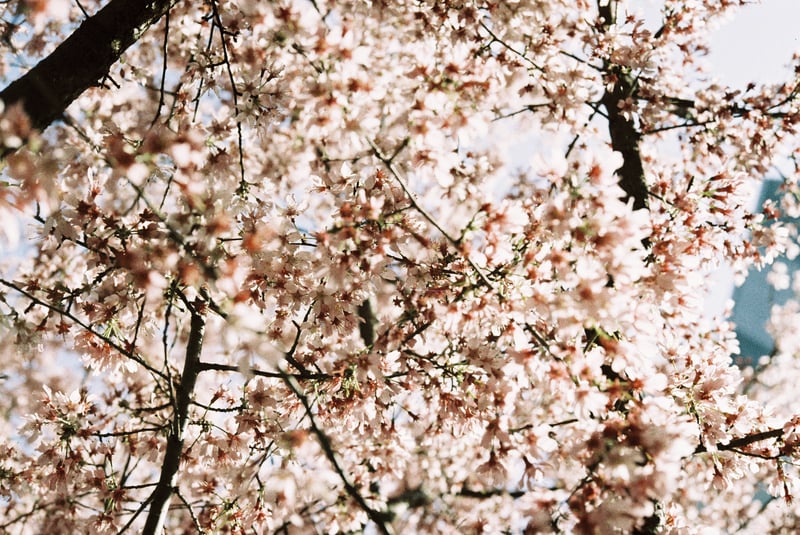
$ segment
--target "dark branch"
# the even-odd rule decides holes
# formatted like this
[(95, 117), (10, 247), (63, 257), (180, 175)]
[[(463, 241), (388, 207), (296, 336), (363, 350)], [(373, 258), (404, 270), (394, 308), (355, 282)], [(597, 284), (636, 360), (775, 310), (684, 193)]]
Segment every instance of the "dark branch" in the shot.
[(369, 298), (363, 301), (358, 307), (357, 310), (359, 318), (359, 331), (366, 347), (371, 348), (375, 342), (376, 336), (376, 329), (378, 321)]
[(318, 441), (326, 457), (333, 467), (342, 482), (346, 492), (367, 515), (381, 535), (392, 535), (393, 531), (389, 525), (394, 515), (388, 511), (380, 511), (371, 507), (350, 480), (338, 460), (330, 440), (326, 433), (318, 424), (312, 410), (311, 403), (291, 376), (285, 374), (283, 378), (285, 383), (303, 405), (311, 425), (312, 430)]
[(197, 378), (201, 370), (200, 359), (204, 335), (205, 319), (198, 309), (206, 306), (202, 302), (191, 309), (191, 324), (184, 365), (180, 380), (176, 388), (176, 401), (158, 484), (148, 500), (150, 508), (142, 534), (157, 535), (162, 532), (166, 518), (170, 500), (175, 491), (178, 470), (183, 449), (185, 431), (187, 427), (189, 408)]
[(59, 305), (40, 299), (30, 292), (27, 291), (21, 286), (4, 279), (0, 279), (0, 284), (11, 289), (30, 300), (34, 304), (41, 306), (73, 322), (87, 332), (123, 355), (139, 364), (158, 377), (165, 379), (166, 375), (153, 367), (142, 357), (136, 354), (134, 344), (127, 348), (117, 342), (110, 337), (98, 332), (87, 322), (82, 320), (67, 310)]
[[(631, 116), (626, 116), (623, 108), (627, 99), (636, 97), (637, 85), (635, 77), (624, 67), (607, 62), (604, 68), (607, 79), (607, 88), (601, 100), (607, 112), (612, 148), (623, 156), (623, 164), (617, 171), (620, 186), (626, 192), (626, 199), (632, 199), (634, 209), (647, 208), (648, 191), (645, 180), (639, 145), (641, 134)], [(599, 5), (599, 14), (603, 20), (601, 28), (604, 32), (615, 23), (614, 11), (617, 3), (610, 0), (606, 5)]]
[(42, 130), (61, 117), (67, 107), (84, 91), (100, 82), (128, 48), (135, 43), (150, 26), (158, 21), (178, 0), (111, 0), (105, 7), (87, 19), (61, 44), (27, 73), (0, 92), (0, 98), (7, 107), (21, 102), (34, 130)]
[(328, 374), (308, 372), (295, 374), (289, 374), (281, 372), (277, 372), (266, 371), (255, 368), (250, 368), (242, 369), (241, 367), (232, 365), (208, 362), (201, 362), (199, 365), (201, 371), (209, 371), (234, 372), (250, 374), (260, 377), (281, 379), (286, 376), (290, 376), (296, 380), (304, 380), (319, 381), (330, 380), (333, 376)]
[(497, 496), (507, 495), (514, 499), (520, 498), (525, 495), (525, 492), (520, 490), (510, 490), (498, 488), (494, 488), (486, 490), (475, 490), (464, 486), (458, 493), (459, 496), (477, 499), (485, 499)]
[[(783, 429), (779, 428), (766, 431), (755, 433), (734, 439), (727, 443), (723, 444), (719, 444), (715, 447), (717, 451), (736, 451), (751, 444), (765, 440), (779, 438), (783, 436)], [(704, 444), (700, 444), (695, 450), (694, 454), (703, 453), (708, 451)]]

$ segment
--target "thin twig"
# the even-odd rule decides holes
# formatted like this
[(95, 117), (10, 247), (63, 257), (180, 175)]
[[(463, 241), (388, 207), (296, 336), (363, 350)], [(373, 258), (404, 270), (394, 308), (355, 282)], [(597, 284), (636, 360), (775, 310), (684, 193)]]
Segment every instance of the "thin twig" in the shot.
[(399, 153), (409, 143), (409, 138), (406, 138), (400, 146), (390, 158), (386, 157), (372, 140), (368, 138), (366, 140), (372, 149), (374, 154), (386, 167), (403, 190), (414, 208), (418, 212), (435, 228), (445, 237), (469, 264), (487, 287), (494, 290), (494, 286), (482, 271), (469, 256), (463, 253), (460, 246), (460, 240), (453, 237), (417, 202), (413, 194), (394, 166), (393, 161)]
[(299, 386), (291, 375), (284, 374), (283, 378), (285, 383), (296, 396), (306, 410), (306, 414), (310, 422), (312, 430), (324, 452), (326, 457), (341, 480), (347, 493), (367, 515), (382, 535), (392, 535), (393, 531), (387, 523), (393, 516), (391, 512), (377, 511), (368, 504), (365, 499), (350, 481), (337, 459), (329, 438), (318, 425), (313, 415), (311, 406), (307, 398), (301, 391)]
[(152, 373), (166, 380), (165, 374), (150, 365), (141, 357), (130, 351), (119, 344), (112, 339), (92, 329), (90, 325), (63, 308), (57, 305), (45, 301), (37, 297), (15, 284), (4, 279), (0, 279), (1, 284), (19, 293), (29, 299), (35, 304), (46, 308), (68, 319), (106, 344), (124, 356), (134, 361)]
[(220, 38), (222, 49), (223, 59), (231, 86), (231, 92), (235, 111), (237, 116), (236, 121), (237, 130), (240, 176), (240, 181), (238, 193), (245, 193), (248, 185), (245, 175), (244, 156), (244, 143), (241, 119), (238, 117), (240, 112), (238, 100), (239, 94), (231, 66), (226, 38), (226, 32), (221, 18), (216, 0), (211, 1), (214, 24), (219, 28)]
[(151, 129), (155, 125), (159, 118), (164, 103), (165, 85), (167, 71), (168, 49), (169, 25), (170, 20), (169, 15), (169, 10), (165, 15), (165, 25), (163, 45), (163, 57), (161, 78), (159, 92), (159, 98), (156, 113), (150, 125)]
[(532, 60), (523, 52), (518, 51), (499, 37), (481, 20), (480, 25), (489, 35), (492, 39), (492, 42), (496, 42), (498, 43), (511, 52), (524, 60), (528, 63), (535, 69), (544, 73), (544, 69)]
[(218, 363), (202, 362), (199, 365), (202, 371), (240, 372), (242, 373), (260, 377), (281, 379), (287, 376), (291, 377), (296, 380), (323, 381), (333, 379), (332, 375), (321, 373), (307, 372), (305, 373), (291, 374), (284, 372), (277, 372), (265, 371), (257, 368), (251, 367), (244, 369), (238, 366)]

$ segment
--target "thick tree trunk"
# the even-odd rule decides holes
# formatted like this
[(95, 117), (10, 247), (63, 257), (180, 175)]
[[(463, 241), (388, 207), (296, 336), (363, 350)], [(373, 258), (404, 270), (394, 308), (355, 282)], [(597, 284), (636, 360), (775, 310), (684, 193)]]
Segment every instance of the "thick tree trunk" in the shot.
[(27, 73), (0, 92), (0, 99), (5, 103), (5, 107), (21, 102), (30, 119), (32, 128), (42, 130), (61, 116), (66, 108), (83, 92), (90, 87), (99, 83), (108, 73), (110, 68), (121, 56), (151, 25), (158, 21), (178, 0), (111, 0), (106, 6), (81, 24), (74, 33)]

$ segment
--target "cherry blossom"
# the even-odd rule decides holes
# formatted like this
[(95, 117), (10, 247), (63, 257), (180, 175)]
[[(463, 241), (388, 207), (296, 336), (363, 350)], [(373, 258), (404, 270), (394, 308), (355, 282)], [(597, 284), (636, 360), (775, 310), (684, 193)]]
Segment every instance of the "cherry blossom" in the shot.
[[(708, 30), (745, 1), (665, 0), (655, 21), (624, 0), (476, 2), (224, 1), (13, 2), (4, 4), (0, 68), (5, 81), (0, 133), (3, 170), (0, 210), (7, 250), (0, 274), (0, 415), (0, 531), (12, 533), (615, 533), (783, 533), (796, 531), (800, 415), (796, 410), (798, 300), (772, 307), (773, 352), (744, 366), (728, 316), (708, 317), (703, 299), (712, 269), (729, 264), (741, 278), (753, 266), (768, 270), (774, 288), (798, 290), (780, 256), (797, 256), (797, 229), (781, 217), (798, 215), (798, 69), (788, 68), (785, 83), (722, 87), (707, 74)], [(753, 208), (752, 191), (778, 165), (782, 171), (781, 199)]]

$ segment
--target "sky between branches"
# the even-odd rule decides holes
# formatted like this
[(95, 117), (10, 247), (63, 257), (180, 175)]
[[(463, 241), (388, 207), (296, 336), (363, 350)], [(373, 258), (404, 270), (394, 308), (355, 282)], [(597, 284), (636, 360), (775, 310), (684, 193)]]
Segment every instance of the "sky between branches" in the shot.
[[(793, 53), (800, 51), (800, 27), (796, 22), (800, 17), (800, 0), (764, 0), (740, 9), (729, 19), (720, 23), (711, 35), (710, 50), (707, 61), (709, 75), (734, 88), (744, 88), (749, 82), (769, 83), (787, 79), (791, 66)], [(731, 270), (722, 268), (720, 277), (717, 273), (710, 281), (714, 285), (709, 289), (708, 306), (710, 316), (722, 313), (726, 302), (731, 297), (733, 290), (733, 278)], [(659, 0), (644, 0), (641, 7), (655, 29), (661, 23), (663, 2)]]

